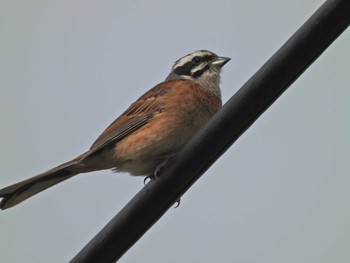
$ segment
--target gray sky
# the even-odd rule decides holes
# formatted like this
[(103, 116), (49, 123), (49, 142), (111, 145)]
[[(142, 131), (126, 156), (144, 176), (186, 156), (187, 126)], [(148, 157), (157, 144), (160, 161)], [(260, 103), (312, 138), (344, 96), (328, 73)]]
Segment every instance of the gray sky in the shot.
[[(174, 61), (187, 53), (200, 49), (208, 49), (233, 59), (225, 66), (222, 76), (223, 101), (227, 101), (244, 83), (324, 1), (317, 0), (215, 1), (72, 1), (0, 1), (0, 148), (1, 168), (0, 187), (6, 186), (44, 171), (85, 151), (102, 131), (137, 98), (166, 77)], [(178, 209), (172, 209), (126, 253), (120, 262), (264, 262), (270, 263), (349, 262), (350, 226), (349, 191), (350, 185), (349, 150), (350, 146), (349, 89), (350, 34), (348, 29), (209, 170), (185, 195)], [(77, 176), (35, 197), (12, 209), (0, 212), (0, 262), (17, 262), (56, 263), (69, 261), (143, 186), (143, 179), (104, 171)]]

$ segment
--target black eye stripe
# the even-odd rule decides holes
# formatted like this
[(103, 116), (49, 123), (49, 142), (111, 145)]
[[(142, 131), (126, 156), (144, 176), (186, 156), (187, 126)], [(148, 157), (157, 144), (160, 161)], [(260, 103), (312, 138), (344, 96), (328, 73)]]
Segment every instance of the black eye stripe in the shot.
[(197, 64), (201, 62), (202, 60), (202, 58), (198, 56), (196, 56), (192, 58), (192, 62), (196, 63)]
[(176, 68), (175, 68), (174, 72), (178, 75), (191, 75), (191, 69), (193, 68), (192, 63), (193, 62), (188, 62), (183, 65)]
[[(206, 71), (209, 67), (209, 65), (206, 65), (204, 68), (193, 73), (190, 71), (193, 69), (199, 65), (199, 64), (194, 61), (193, 61), (195, 57), (190, 61), (181, 66), (179, 66), (174, 69), (174, 73), (181, 76), (181, 75), (185, 75), (194, 77), (195, 78), (201, 76), (205, 70)], [(204, 55), (200, 57), (201, 61), (200, 63), (205, 63), (211, 61), (215, 58), (213, 55)]]
[(213, 60), (214, 57), (211, 55), (206, 55), (200, 58), (202, 59), (200, 60), (205, 61), (209, 61)]
[(193, 63), (194, 62), (198, 62), (199, 59), (201, 61), (199, 62), (204, 62), (213, 60), (214, 58), (214, 56), (210, 55), (207, 55), (203, 56), (196, 56), (192, 58)]

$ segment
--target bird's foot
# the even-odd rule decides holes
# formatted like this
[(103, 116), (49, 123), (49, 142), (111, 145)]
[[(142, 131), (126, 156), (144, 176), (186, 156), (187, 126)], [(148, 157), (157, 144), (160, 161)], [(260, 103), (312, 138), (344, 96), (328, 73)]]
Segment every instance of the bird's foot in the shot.
[(173, 208), (178, 208), (181, 202), (181, 198), (179, 198), (175, 203), (175, 207)]
[(144, 186), (148, 180), (152, 180), (160, 178), (159, 177), (159, 175), (162, 169), (170, 158), (174, 156), (176, 154), (172, 154), (170, 155), (162, 162), (155, 168), (153, 175), (149, 175), (145, 177), (144, 182)]
[(150, 181), (154, 179), (155, 179), (154, 175), (148, 175), (150, 176), (146, 176), (144, 179), (144, 185), (146, 185), (148, 180)]

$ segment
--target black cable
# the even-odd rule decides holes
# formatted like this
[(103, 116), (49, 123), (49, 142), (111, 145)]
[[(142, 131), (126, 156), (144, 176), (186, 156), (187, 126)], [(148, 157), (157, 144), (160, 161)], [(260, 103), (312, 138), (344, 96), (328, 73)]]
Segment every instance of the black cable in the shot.
[(350, 0), (327, 0), (310, 18), (257, 72), (223, 107), (195, 137), (163, 168), (160, 178), (151, 181), (73, 258), (70, 263), (86, 263), (91, 262), (108, 263), (117, 261), (189, 188), (240, 136), (312, 63), (350, 24)]

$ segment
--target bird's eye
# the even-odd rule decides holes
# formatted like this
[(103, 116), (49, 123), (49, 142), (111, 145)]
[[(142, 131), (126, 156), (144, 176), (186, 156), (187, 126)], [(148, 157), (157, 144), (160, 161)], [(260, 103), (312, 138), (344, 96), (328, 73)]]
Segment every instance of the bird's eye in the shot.
[(199, 64), (201, 62), (201, 58), (198, 56), (194, 56), (196, 57), (193, 57), (192, 61), (197, 64)]

